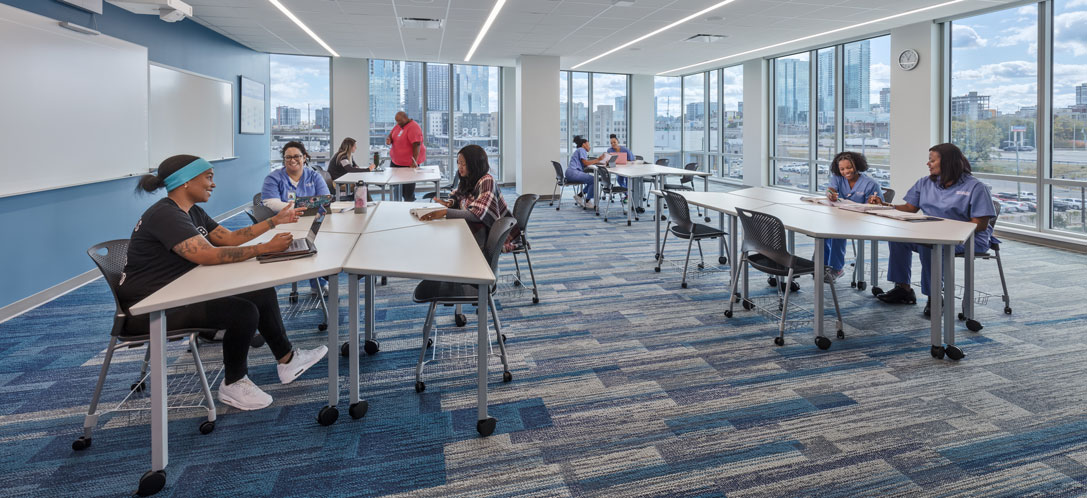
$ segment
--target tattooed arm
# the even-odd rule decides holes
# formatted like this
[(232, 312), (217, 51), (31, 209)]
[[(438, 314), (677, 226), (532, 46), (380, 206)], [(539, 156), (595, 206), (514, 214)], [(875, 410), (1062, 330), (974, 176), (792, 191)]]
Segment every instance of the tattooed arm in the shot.
[(249, 241), (280, 224), (284, 224), (296, 222), (304, 209), (295, 209), (292, 201), (276, 215), (264, 221), (236, 231), (231, 231), (221, 226), (216, 227), (206, 238), (217, 247), (234, 246), (239, 246)]
[(177, 254), (194, 263), (201, 265), (213, 265), (237, 262), (246, 260), (261, 254), (282, 251), (290, 244), (293, 237), (288, 233), (278, 233), (268, 242), (251, 246), (231, 247), (215, 247), (207, 239), (200, 235), (196, 235), (187, 239), (176, 245), (171, 249)]

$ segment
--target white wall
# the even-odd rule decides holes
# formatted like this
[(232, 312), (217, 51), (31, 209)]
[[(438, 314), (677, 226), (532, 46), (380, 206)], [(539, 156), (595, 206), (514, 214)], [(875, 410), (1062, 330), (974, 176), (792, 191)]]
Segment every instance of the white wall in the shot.
[(744, 62), (743, 100), (744, 104), (743, 143), (743, 181), (744, 185), (759, 186), (767, 185), (768, 171), (769, 130), (768, 115), (768, 63), (761, 59), (757, 59)]
[(654, 105), (654, 75), (631, 75), (630, 100), (631, 111), (629, 131), (631, 151), (636, 155), (641, 155), (648, 161), (653, 159), (654, 149), (655, 110)]
[[(891, 186), (896, 192), (897, 202), (917, 179), (927, 175), (927, 149), (939, 142), (940, 130), (939, 120), (941, 103), (939, 28), (934, 22), (923, 22), (891, 30), (891, 104), (889, 134), (891, 146), (890, 162), (891, 166)], [(919, 63), (913, 70), (905, 71), (897, 66), (898, 54), (909, 48), (917, 50), (920, 56)]]
[(501, 145), (503, 168), (502, 183), (517, 183), (517, 142), (516, 138), (517, 122), (517, 105), (515, 100), (517, 84), (515, 67), (501, 67), (502, 89)]
[(513, 136), (517, 143), (516, 166), (517, 190), (518, 194), (533, 193), (550, 196), (554, 185), (554, 170), (549, 162), (559, 157), (559, 62), (559, 57), (523, 55), (517, 58), (515, 98), (516, 104), (516, 128)]
[(370, 163), (371, 159), (367, 159), (369, 128), (369, 59), (332, 58), (330, 79), (332, 139), (331, 146), (333, 151), (338, 150), (341, 140), (346, 137), (355, 138), (359, 143), (359, 152), (363, 158), (355, 160), (361, 165)]

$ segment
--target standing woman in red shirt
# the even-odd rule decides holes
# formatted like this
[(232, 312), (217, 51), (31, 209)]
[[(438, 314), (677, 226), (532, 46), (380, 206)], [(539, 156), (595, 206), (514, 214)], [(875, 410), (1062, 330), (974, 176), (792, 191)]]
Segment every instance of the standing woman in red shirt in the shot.
[[(386, 138), (386, 144), (391, 145), (390, 154), (390, 162), (392, 167), (405, 167), (418, 168), (425, 160), (425, 147), (423, 143), (423, 133), (418, 123), (408, 117), (404, 111), (400, 111), (394, 116), (397, 124)], [(408, 183), (401, 186), (404, 201), (415, 202), (415, 183)]]

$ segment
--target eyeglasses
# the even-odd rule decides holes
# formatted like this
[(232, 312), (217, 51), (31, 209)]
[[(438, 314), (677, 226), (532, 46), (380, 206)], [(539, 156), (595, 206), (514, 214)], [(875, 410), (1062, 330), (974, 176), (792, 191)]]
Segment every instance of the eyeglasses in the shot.
[(284, 160), (299, 160), (303, 158), (305, 156), (298, 154), (300, 155), (289, 155), (283, 156)]

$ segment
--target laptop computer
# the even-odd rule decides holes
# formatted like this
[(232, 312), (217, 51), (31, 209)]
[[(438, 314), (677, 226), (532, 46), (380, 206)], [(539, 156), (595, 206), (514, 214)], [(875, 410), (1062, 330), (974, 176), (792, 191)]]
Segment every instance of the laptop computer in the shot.
[(296, 197), (295, 202), (295, 208), (306, 208), (302, 216), (312, 216), (317, 214), (319, 207), (324, 206), (326, 213), (328, 209), (327, 206), (334, 200), (332, 195), (319, 195), (315, 196), (304, 196)]
[(616, 158), (615, 164), (621, 165), (623, 164), (627, 164), (628, 162), (626, 153), (618, 152), (620, 153), (614, 153)]
[(315, 239), (323, 221), (325, 216), (326, 211), (323, 207), (318, 209), (318, 213), (315, 217), (305, 238), (295, 238), (285, 250), (278, 252), (265, 254), (257, 256), (257, 260), (263, 263), (293, 259), (310, 256), (317, 253), (317, 249), (315, 245)]

